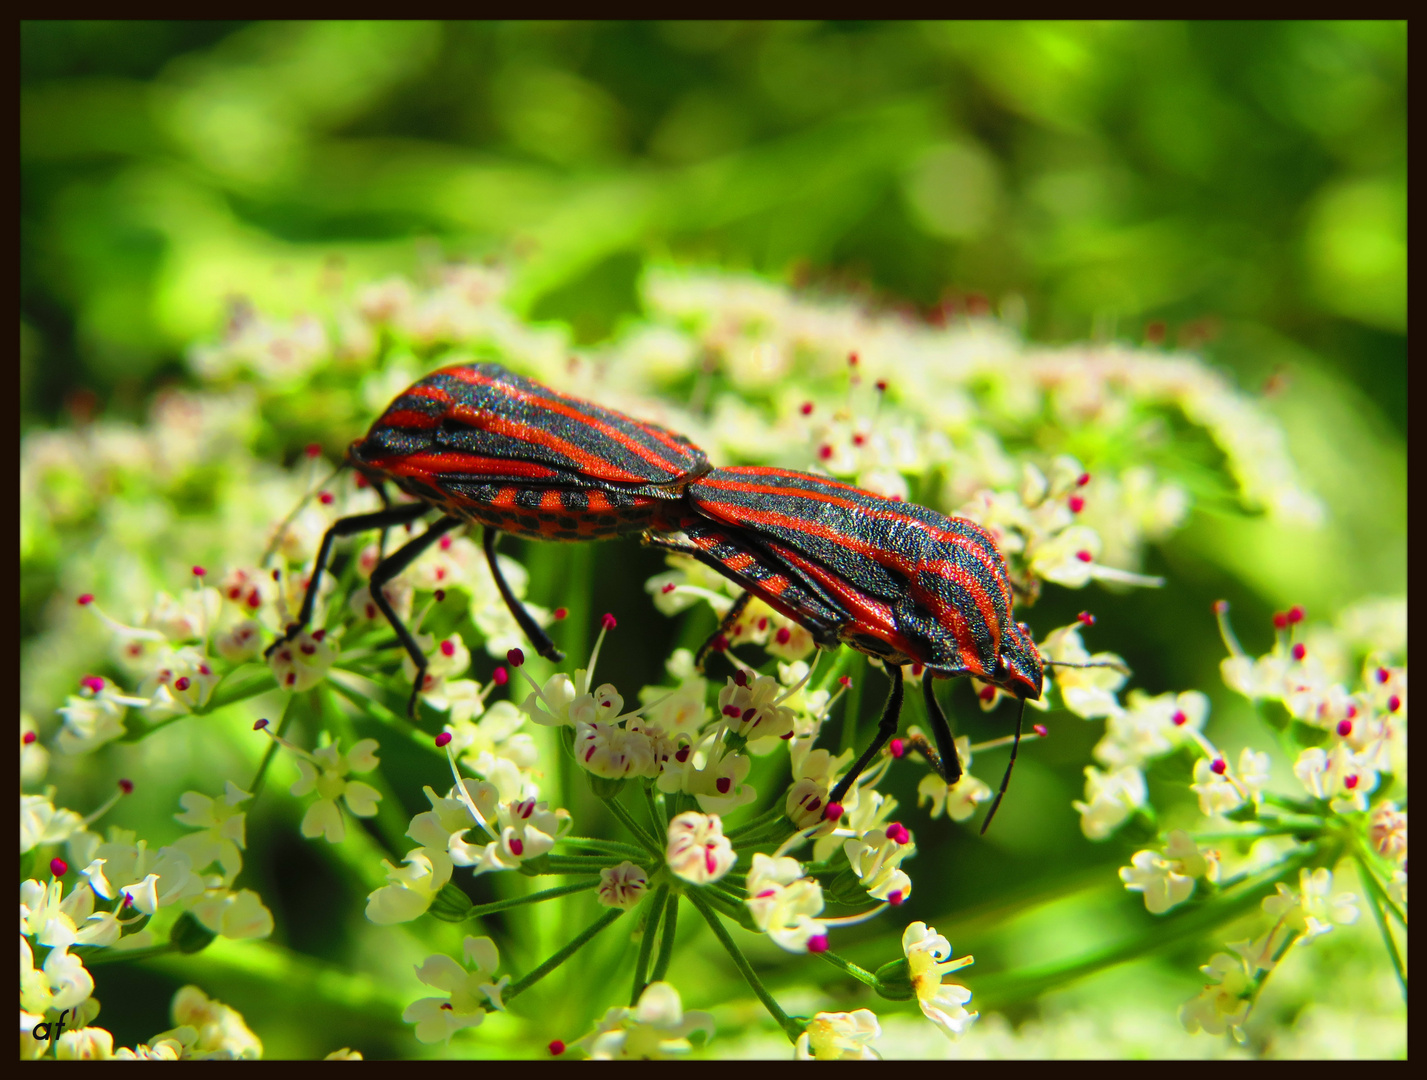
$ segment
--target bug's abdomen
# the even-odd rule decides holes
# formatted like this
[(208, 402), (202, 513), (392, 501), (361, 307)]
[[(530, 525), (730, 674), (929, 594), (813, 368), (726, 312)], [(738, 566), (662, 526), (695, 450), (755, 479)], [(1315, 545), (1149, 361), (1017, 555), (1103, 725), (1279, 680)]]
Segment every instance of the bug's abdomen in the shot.
[(532, 539), (582, 541), (612, 537), (649, 528), (660, 508), (679, 501), (688, 482), (709, 469), (705, 453), (683, 437), (516, 376), (498, 364), (484, 363), (443, 368), (407, 388), (349, 451), (350, 461), (368, 476), (388, 479), (407, 493), (448, 514)]
[(689, 485), (688, 504), (715, 521), (751, 533), (768, 552), (818, 588), (852, 616), (842, 638), (860, 651), (909, 660), (939, 669), (992, 677), (998, 672), (1000, 644), (1013, 624), (1005, 563), (990, 536), (977, 525), (911, 504), (894, 501), (826, 478), (784, 469), (746, 467), (714, 470)]
[(555, 391), (489, 362), (444, 368), (418, 381), (397, 398), (350, 451), (354, 463), (397, 480), (408, 475), (439, 484), (445, 475), (467, 482), (506, 482), (577, 488), (607, 487), (627, 493), (677, 498), (686, 482), (708, 470), (707, 456), (689, 441), (660, 427)]

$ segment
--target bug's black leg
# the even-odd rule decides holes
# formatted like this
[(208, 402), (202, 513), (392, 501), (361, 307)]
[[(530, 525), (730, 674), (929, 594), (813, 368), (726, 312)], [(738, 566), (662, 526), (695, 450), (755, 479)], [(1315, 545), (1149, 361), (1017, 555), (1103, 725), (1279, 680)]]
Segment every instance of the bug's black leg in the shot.
[(715, 631), (704, 643), (697, 652), (694, 665), (696, 671), (703, 672), (706, 660), (721, 637), (728, 642), (728, 636), (752, 598), (752, 594), (745, 589), (733, 603)]
[(323, 536), (299, 616), (265, 652), (266, 658), (281, 645), (290, 641), (309, 625), (314, 609), (320, 577), (326, 565), (334, 540), (340, 536), (412, 522), (429, 512), (431, 508), (424, 503), (411, 503), (393, 507), (380, 511), (343, 518), (333, 523)]
[(391, 607), (383, 592), (383, 586), (408, 566), (445, 533), (465, 523), (461, 518), (445, 517), (435, 522), (420, 536), (410, 541), (379, 563), (372, 573), (369, 584), (371, 599), (388, 620), (416, 667), (416, 675), (407, 710), (408, 717), (414, 718), (417, 699), (423, 686), (427, 667), (426, 657), (410, 631)]
[[(390, 510), (393, 504), (382, 480), (379, 479), (371, 482), (372, 486), (386, 510)], [(378, 555), (378, 562), (385, 558), (388, 527), (383, 526), (379, 536)]]
[(560, 663), (566, 655), (556, 647), (551, 639), (514, 595), (500, 571), (496, 555), (496, 546), (501, 535), (499, 531), (487, 525), (483, 527), (483, 546), (493, 578), (509, 610), (537, 652), (550, 661)]
[(933, 674), (929, 670), (924, 672), (923, 693), (928, 718), (941, 763), (933, 763), (935, 769), (950, 786), (956, 783), (962, 778), (962, 768), (946, 716), (935, 696)]
[(1022, 723), (1027, 699), (1022, 698), (1016, 721), (1016, 729), (1009, 761), (996, 797), (980, 829), (980, 833), (984, 835), (1000, 804), (1006, 792), (1009, 780), (1016, 758), (1022, 731)]
[(889, 694), (873, 741), (834, 789), (829, 798), (829, 802), (840, 803), (856, 779), (898, 729), (903, 697), (903, 675), (900, 667), (886, 660), (884, 666), (888, 673), (891, 685)]

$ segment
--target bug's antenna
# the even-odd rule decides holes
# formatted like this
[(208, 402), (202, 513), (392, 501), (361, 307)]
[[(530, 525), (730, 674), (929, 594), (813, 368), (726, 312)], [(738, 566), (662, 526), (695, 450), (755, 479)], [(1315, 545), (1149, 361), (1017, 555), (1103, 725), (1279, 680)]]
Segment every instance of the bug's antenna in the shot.
[(274, 533), (272, 538), (259, 563), (260, 567), (266, 568), (286, 535), (293, 521), (315, 494), (322, 490), (346, 468), (348, 464), (344, 462), (319, 483), (311, 487), (282, 521)]
[(1134, 674), (1123, 662), (1113, 661), (1097, 661), (1075, 662), (1048, 660), (1042, 660), (1043, 666), (1052, 667), (1087, 668), (1111, 668), (1124, 675), (1128, 676)]
[(998, 792), (980, 830), (981, 835), (985, 834), (1006, 792), (1010, 776), (1015, 763), (1022, 732), (1022, 723), (1027, 700), (1023, 696), (1017, 717), (1015, 734), (1009, 761)]

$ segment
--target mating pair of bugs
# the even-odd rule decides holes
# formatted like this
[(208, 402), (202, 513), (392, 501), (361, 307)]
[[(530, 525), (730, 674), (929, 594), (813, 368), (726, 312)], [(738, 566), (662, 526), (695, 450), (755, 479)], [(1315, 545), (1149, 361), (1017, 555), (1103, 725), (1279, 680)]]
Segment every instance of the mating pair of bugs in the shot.
[[(348, 450), (346, 462), (373, 485), (387, 509), (340, 519), (325, 533), (299, 617), (274, 647), (297, 636), (312, 618), (319, 577), (337, 537), (413, 523), (434, 510), (442, 515), (426, 531), (380, 561), (370, 579), (370, 593), (417, 667), (411, 711), (428, 665), (419, 645), (384, 597), (382, 587), (448, 531), (465, 524), (480, 524), (491, 573), (514, 618), (540, 654), (556, 662), (564, 657), (506, 584), (494, 553), (502, 532), (536, 540), (587, 541), (637, 533), (645, 544), (692, 556), (745, 589), (699, 654), (699, 662), (729, 632), (751, 597), (757, 597), (808, 630), (819, 647), (848, 646), (881, 660), (892, 685), (873, 741), (831, 793), (830, 802), (840, 802), (862, 770), (897, 731), (903, 698), (903, 664), (924, 667), (923, 694), (936, 749), (922, 752), (950, 785), (963, 775), (948, 723), (933, 691), (933, 677), (974, 676), (1021, 699), (1011, 758), (983, 830), (1001, 803), (1018, 747), (1025, 701), (1041, 697), (1044, 663), (1025, 626), (1015, 621), (1006, 564), (992, 537), (978, 525), (812, 474), (764, 467), (713, 468), (704, 452), (683, 436), (543, 386), (491, 362), (442, 368), (406, 389)], [(385, 489), (389, 481), (416, 501), (392, 504)]]

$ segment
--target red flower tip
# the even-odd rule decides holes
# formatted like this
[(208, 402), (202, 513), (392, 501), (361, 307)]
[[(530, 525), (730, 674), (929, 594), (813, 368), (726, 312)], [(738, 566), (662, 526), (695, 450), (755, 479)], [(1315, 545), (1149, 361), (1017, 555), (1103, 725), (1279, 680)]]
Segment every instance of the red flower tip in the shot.
[(716, 787), (720, 794), (727, 794), (731, 787), (731, 777), (719, 777), (716, 781)]
[(1396, 713), (1401, 707), (1401, 698), (1395, 694), (1389, 697), (1387, 704), (1387, 708), (1390, 713)]
[(814, 410), (814, 406), (812, 402), (804, 402), (800, 407), (801, 414), (805, 416), (811, 415)]
[(1344, 777), (1344, 785), (1347, 790), (1354, 790), (1357, 786), (1360, 778), (1355, 774)]
[(319, 643), (323, 641), (326, 635), (326, 629), (319, 629), (312, 632), (311, 636), (312, 640)]
[(1306, 655), (1306, 647), (1302, 642), (1295, 643), (1291, 650), (1293, 658), (1297, 661), (1303, 661)]
[(613, 630), (617, 625), (617, 619), (610, 613), (605, 613), (601, 618), (602, 625), (605, 630)]
[(1300, 605), (1295, 605), (1288, 610), (1287, 617), (1290, 624), (1296, 624), (1302, 622), (1305, 618), (1305, 609)]
[(854, 351), (849, 354), (848, 361), (849, 366), (856, 367), (859, 362), (859, 357), (858, 353)]
[(1225, 600), (1216, 600), (1213, 605), (1213, 610), (1216, 615), (1222, 615), (1227, 613), (1229, 609), (1229, 603)]
[(451, 741), (452, 737), (451, 733), (447, 731), (443, 731), (434, 738), (435, 745), (439, 748), (443, 748)]
[(809, 939), (807, 945), (809, 953), (816, 954), (820, 954), (826, 952), (830, 946), (826, 935), (818, 935)]
[(450, 535), (446, 535), (440, 538), (439, 545), (441, 551), (449, 551), (453, 543), (453, 539)]
[(887, 902), (894, 907), (900, 906), (905, 900), (904, 893), (900, 890), (894, 890), (887, 896)]
[(104, 688), (105, 683), (102, 678), (95, 676), (87, 676), (81, 680), (81, 686), (95, 694), (101, 692)]
[(819, 457), (824, 460), (828, 460), (832, 458), (834, 451), (832, 446), (828, 444), (823, 444), (818, 451)]
[(562, 1040), (554, 1039), (548, 1045), (548, 1051), (553, 1056), (560, 1056), (566, 1051), (566, 1045)]
[(304, 452), (308, 458), (317, 458), (321, 453), (321, 448), (320, 444), (314, 442), (307, 445)]
[(1223, 758), (1215, 758), (1211, 764), (1211, 771), (1217, 775), (1224, 775), (1227, 770), (1227, 765)]
[(124, 795), (128, 795), (132, 793), (134, 789), (134, 785), (132, 781), (126, 778), (121, 778), (118, 782), (118, 787)]
[(925, 669), (923, 664), (915, 663), (912, 666), (912, 678), (920, 677)]
[(661, 587), (661, 593), (668, 595), (667, 594), (675, 590), (676, 586), (673, 582), (669, 582)]
[(791, 631), (786, 627), (782, 627), (777, 630), (775, 637), (779, 645), (787, 645), (791, 639)]
[(1091, 474), (1088, 472), (1084, 472), (1078, 477), (1076, 482), (1077, 486), (1082, 487), (1088, 484), (1091, 479)]
[(1042, 724), (1036, 724), (1032, 726), (1035, 734), (1042, 738), (1048, 737), (1048, 730), (1046, 726)]
[(444, 602), (446, 597), (446, 593), (444, 589), (438, 589), (433, 592), (434, 600), (438, 603)]
[(1346, 711), (1346, 716), (1348, 720), (1355, 719), (1358, 714), (1358, 710), (1356, 706), (1357, 705), (1349, 704)]
[(1390, 672), (1388, 668), (1381, 666), (1376, 669), (1375, 675), (1379, 684), (1384, 684), (1390, 679)]
[(519, 667), (523, 665), (525, 657), (522, 650), (517, 647), (509, 650), (507, 654), (508, 663), (513, 667)]
[(273, 569), (271, 573), (271, 577), (274, 582), (280, 582), (281, 578), (281, 571), (278, 569)]
[(886, 828), (886, 835), (888, 839), (899, 845), (905, 845), (910, 842), (910, 836), (908, 831), (900, 822), (892, 822)]
[(901, 738), (893, 738), (889, 745), (889, 751), (894, 759), (899, 759), (903, 757), (906, 751), (905, 744)]
[(1076, 558), (1085, 563), (1089, 563), (1093, 561), (1093, 555), (1087, 550), (1081, 550), (1076, 553)]
[(748, 677), (746, 671), (739, 669), (733, 674), (732, 678), (736, 685), (742, 687), (746, 687), (748, 683)]
[(844, 675), (839, 678), (839, 684), (845, 688), (850, 688), (852, 681), (849, 676)]
[(319, 502), (323, 505), (329, 506), (333, 504), (335, 500), (331, 492), (323, 491), (319, 493), (318, 498)]
[(63, 876), (69, 868), (63, 859), (56, 857), (51, 860), (49, 866), (52, 875), (57, 878)]
[(568, 617), (568, 609), (564, 607), (559, 607), (553, 613), (553, 618), (558, 621), (563, 620)]
[(1336, 727), (1336, 731), (1339, 736), (1345, 738), (1351, 734), (1353, 727), (1352, 721), (1349, 718), (1339, 721)]
[(1187, 715), (1181, 710), (1177, 710), (1172, 717), (1172, 721), (1175, 726), (1182, 726), (1186, 724), (1188, 719)]
[(191, 684), (189, 678), (185, 676), (180, 676), (175, 682), (174, 686), (177, 691), (182, 692), (188, 690)]
[(440, 650), (443, 656), (449, 658), (455, 655), (456, 649), (454, 642), (449, 639), (441, 641)]
[(885, 393), (888, 387), (888, 384), (886, 380), (878, 380), (875, 385), (877, 390), (882, 393)]
[(823, 816), (825, 820), (835, 822), (840, 819), (844, 812), (844, 807), (839, 803), (833, 802), (829, 802), (825, 808)]
[(1272, 618), (1272, 623), (1276, 630), (1286, 630), (1290, 624), (1288, 613), (1284, 612), (1276, 612)]
[(722, 711), (723, 715), (733, 718), (739, 718), (742, 714), (741, 710), (735, 705), (730, 704), (723, 707)]
[(254, 722), (253, 726), (253, 730), (264, 730), (269, 724), (269, 720), (265, 718), (262, 718)]
[(715, 652), (725, 652), (729, 647), (729, 642), (727, 637), (719, 632), (713, 639), (711, 647)]
[(369, 482), (366, 477), (358, 473), (355, 478), (355, 485), (357, 489), (363, 489), (369, 486)]
[(1162, 345), (1166, 339), (1167, 333), (1166, 323), (1162, 321), (1152, 321), (1145, 326), (1145, 336), (1146, 342), (1152, 345)]
[(206, 575), (207, 572), (205, 568), (199, 565), (194, 565), (192, 568), (192, 574), (200, 578)]
[(27, 746), (34, 744), (37, 740), (37, 733), (33, 731), (27, 731), (22, 736), (22, 744)]
[(1072, 495), (1068, 500), (1068, 506), (1072, 513), (1078, 514), (1083, 511), (1085, 504), (1084, 498), (1078, 495)]
[(855, 446), (860, 446), (864, 445), (866, 440), (864, 435), (860, 433), (852, 435), (852, 441)]
[(509, 674), (505, 667), (497, 667), (493, 673), (492, 678), (493, 683), (498, 686), (503, 686), (507, 684), (509, 680)]
[(978, 692), (978, 696), (982, 701), (987, 702), (994, 700), (996, 693), (996, 689), (991, 686), (985, 686)]
[(1091, 613), (1087, 611), (1081, 611), (1076, 619), (1083, 625), (1088, 627), (1096, 625), (1096, 617)]
[(77, 603), (81, 606), (86, 606), (94, 602), (94, 596), (90, 593), (81, 594), (77, 599)]

